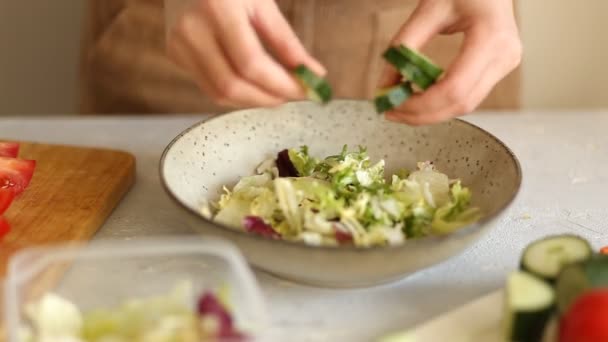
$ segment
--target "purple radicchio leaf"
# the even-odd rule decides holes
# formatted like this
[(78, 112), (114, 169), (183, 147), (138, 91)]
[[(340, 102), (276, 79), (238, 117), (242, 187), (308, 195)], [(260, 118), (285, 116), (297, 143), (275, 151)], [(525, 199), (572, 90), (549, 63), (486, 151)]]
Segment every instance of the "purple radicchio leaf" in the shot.
[(265, 223), (263, 219), (259, 217), (255, 216), (248, 216), (243, 219), (243, 226), (247, 232), (248, 232), (260, 235), (264, 237), (277, 239), (281, 238), (280, 234), (273, 229), (269, 224)]
[(299, 175), (297, 170), (291, 160), (289, 156), (289, 151), (286, 149), (278, 153), (276, 163), (279, 173), (279, 177), (298, 177)]

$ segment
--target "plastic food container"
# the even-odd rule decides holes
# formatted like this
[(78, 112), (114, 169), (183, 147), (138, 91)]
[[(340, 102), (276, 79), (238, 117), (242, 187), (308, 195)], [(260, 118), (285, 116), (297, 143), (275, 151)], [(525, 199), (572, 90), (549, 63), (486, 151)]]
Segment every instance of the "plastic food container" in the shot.
[(5, 284), (4, 309), (9, 342), (19, 342), (18, 337), (20, 327), (27, 323), (24, 311), (26, 304), (39, 299), (46, 293), (51, 292), (71, 301), (82, 311), (114, 307), (128, 300), (168, 294), (178, 283), (186, 281), (191, 284), (195, 296), (207, 290), (213, 290), (227, 286), (234, 320), (238, 328), (255, 341), (261, 340), (268, 327), (267, 314), (262, 296), (252, 272), (238, 250), (228, 242), (216, 239), (192, 237), (178, 238), (162, 238), (121, 241), (101, 241), (85, 245), (68, 245), (34, 248), (21, 251), (11, 259)]

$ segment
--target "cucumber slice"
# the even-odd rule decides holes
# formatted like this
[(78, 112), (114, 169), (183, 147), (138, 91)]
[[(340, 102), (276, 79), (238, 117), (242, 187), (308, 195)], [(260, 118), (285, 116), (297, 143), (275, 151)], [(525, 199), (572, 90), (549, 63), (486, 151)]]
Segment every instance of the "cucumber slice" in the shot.
[(436, 82), (436, 79), (432, 78), (424, 73), (417, 67), (412, 64), (408, 63), (402, 71), (407, 79), (411, 81), (423, 90), (427, 89)]
[(554, 282), (564, 266), (589, 259), (593, 253), (592, 247), (586, 240), (578, 236), (572, 235), (559, 235), (542, 239), (534, 242), (525, 249), (520, 264), (520, 269), (531, 273), (550, 282)]
[(396, 108), (404, 102), (413, 94), (413, 90), (409, 81), (401, 84), (379, 91), (377, 95), (374, 100), (375, 105), (377, 113), (383, 113), (389, 110)]
[(400, 72), (403, 74), (403, 71), (409, 63), (408, 59), (395, 47), (389, 47), (383, 54), (384, 59), (393, 66)]
[(329, 102), (332, 98), (332, 89), (328, 82), (323, 78), (317, 75), (304, 65), (298, 65), (293, 72), (295, 77), (306, 91), (308, 98), (313, 101), (320, 103), (325, 103)]
[(436, 79), (424, 73), (420, 68), (413, 64), (395, 47), (391, 47), (386, 50), (383, 56), (387, 62), (388, 62), (399, 71), (401, 75), (422, 89), (425, 90), (435, 82)]
[(509, 276), (507, 282), (505, 296), (503, 323), (503, 331), (505, 340), (510, 341), (526, 342), (531, 341), (540, 341), (544, 333), (546, 325), (550, 318), (554, 307), (555, 295), (553, 288), (544, 281), (528, 273), (521, 271), (516, 271)]
[(565, 313), (577, 297), (587, 290), (600, 287), (608, 287), (608, 256), (604, 255), (597, 255), (586, 261), (570, 265), (564, 268), (558, 278), (556, 283), (557, 301), (558, 309), (560, 313)]
[(411, 63), (423, 71), (427, 75), (436, 81), (444, 71), (441, 68), (435, 64), (427, 57), (420, 52), (402, 45), (398, 47), (399, 52), (408, 59), (410, 63)]

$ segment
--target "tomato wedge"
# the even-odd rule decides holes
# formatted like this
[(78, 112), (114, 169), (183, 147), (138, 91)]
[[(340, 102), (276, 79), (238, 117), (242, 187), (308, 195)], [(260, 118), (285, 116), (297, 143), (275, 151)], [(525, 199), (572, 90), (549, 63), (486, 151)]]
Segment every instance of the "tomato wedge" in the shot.
[(608, 289), (598, 289), (589, 291), (580, 296), (573, 304), (565, 315), (561, 319), (559, 326), (559, 342), (583, 342), (608, 341)]
[(5, 157), (0, 157), (0, 189), (4, 188), (8, 188), (12, 190), (15, 196), (17, 196), (22, 193), (24, 189), (28, 186), (33, 174), (36, 164), (35, 160), (27, 160)]
[(11, 157), (16, 158), (18, 154), (19, 150), (19, 144), (14, 142), (0, 142), (0, 156), (7, 157)]
[(10, 232), (10, 226), (8, 222), (4, 217), (0, 216), (0, 239), (1, 239)]
[(8, 208), (12, 202), (15, 196), (14, 192), (10, 189), (6, 188), (0, 188), (0, 215), (2, 215)]

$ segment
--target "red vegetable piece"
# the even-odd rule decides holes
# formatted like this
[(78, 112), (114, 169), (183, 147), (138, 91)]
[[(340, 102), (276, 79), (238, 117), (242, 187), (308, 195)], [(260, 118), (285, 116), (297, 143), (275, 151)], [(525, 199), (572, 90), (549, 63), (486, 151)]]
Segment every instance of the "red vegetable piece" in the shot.
[(222, 327), (232, 327), (232, 319), (230, 315), (226, 309), (214, 294), (210, 293), (204, 293), (201, 297), (198, 302), (198, 312), (200, 316), (210, 315), (215, 316), (218, 318)]
[(10, 189), (6, 188), (0, 188), (0, 215), (2, 215), (9, 207), (13, 200), (15, 196), (14, 192)]
[(224, 306), (213, 293), (206, 292), (202, 295), (198, 302), (198, 312), (200, 317), (215, 317), (219, 325), (219, 330), (217, 333), (217, 337), (231, 341), (241, 341), (246, 337), (235, 330), (232, 316)]
[(608, 246), (605, 246), (600, 249), (600, 254), (608, 255)]
[(246, 231), (260, 235), (264, 237), (277, 239), (281, 238), (280, 234), (273, 229), (270, 225), (266, 224), (262, 218), (255, 216), (248, 216), (243, 219), (243, 226)]
[(559, 329), (559, 342), (583, 342), (608, 341), (608, 289), (599, 289), (597, 290), (592, 290), (583, 294), (574, 302), (570, 308), (560, 320)]
[(35, 160), (28, 160), (6, 157), (0, 157), (0, 188), (11, 188), (16, 197), (17, 196), (22, 193), (29, 184), (33, 175), (36, 164)]
[(19, 144), (15, 142), (0, 142), (0, 156), (16, 158), (18, 154), (19, 150)]
[(4, 217), (0, 216), (0, 240), (6, 235), (10, 232), (10, 226), (8, 222)]
[(343, 244), (352, 243), (353, 241), (353, 237), (351, 233), (347, 230), (337, 225), (334, 225), (335, 233), (335, 238), (338, 243)]

